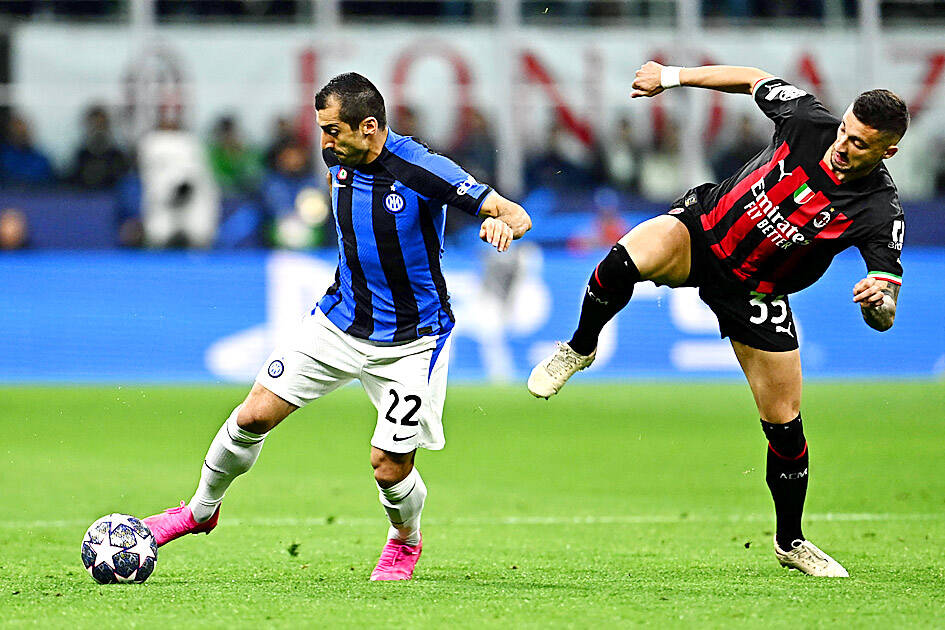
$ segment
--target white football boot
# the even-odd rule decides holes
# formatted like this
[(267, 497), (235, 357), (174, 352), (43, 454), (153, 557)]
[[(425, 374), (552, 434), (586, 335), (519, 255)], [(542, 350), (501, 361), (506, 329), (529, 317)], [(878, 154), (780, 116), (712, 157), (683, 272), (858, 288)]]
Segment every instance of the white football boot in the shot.
[(791, 550), (787, 551), (781, 549), (775, 539), (774, 546), (775, 553), (781, 565), (791, 569), (796, 569), (808, 575), (824, 577), (849, 577), (848, 572), (839, 563), (808, 540), (797, 540), (793, 541)]
[(572, 376), (578, 371), (584, 369), (592, 364), (596, 355), (596, 349), (589, 355), (582, 355), (574, 351), (567, 343), (557, 342), (555, 351), (541, 362), (532, 370), (527, 383), (528, 390), (533, 396), (547, 399), (558, 392), (568, 380)]

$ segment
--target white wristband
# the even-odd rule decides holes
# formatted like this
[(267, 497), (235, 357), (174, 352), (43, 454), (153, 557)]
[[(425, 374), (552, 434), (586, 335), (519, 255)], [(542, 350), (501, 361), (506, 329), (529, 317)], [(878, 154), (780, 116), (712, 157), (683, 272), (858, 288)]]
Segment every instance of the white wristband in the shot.
[(680, 75), (681, 67), (671, 66), (665, 66), (661, 68), (660, 80), (661, 88), (668, 89), (680, 86)]

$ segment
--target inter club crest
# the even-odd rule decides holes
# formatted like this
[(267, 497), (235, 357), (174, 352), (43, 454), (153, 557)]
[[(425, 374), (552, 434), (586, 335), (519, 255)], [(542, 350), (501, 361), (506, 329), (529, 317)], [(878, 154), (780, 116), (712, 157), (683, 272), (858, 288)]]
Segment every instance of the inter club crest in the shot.
[(399, 192), (389, 192), (384, 198), (383, 204), (386, 210), (390, 213), (395, 215), (401, 212), (406, 207), (406, 200)]

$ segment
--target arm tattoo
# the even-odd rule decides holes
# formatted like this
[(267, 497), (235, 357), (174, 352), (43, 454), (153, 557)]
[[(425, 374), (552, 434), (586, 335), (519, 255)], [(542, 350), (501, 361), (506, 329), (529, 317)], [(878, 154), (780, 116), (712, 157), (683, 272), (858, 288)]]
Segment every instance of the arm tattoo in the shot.
[(865, 322), (872, 328), (879, 331), (885, 331), (892, 327), (896, 312), (896, 307), (900, 286), (888, 282), (882, 290), (884, 297), (883, 303), (876, 307), (864, 306), (861, 307), (861, 312)]

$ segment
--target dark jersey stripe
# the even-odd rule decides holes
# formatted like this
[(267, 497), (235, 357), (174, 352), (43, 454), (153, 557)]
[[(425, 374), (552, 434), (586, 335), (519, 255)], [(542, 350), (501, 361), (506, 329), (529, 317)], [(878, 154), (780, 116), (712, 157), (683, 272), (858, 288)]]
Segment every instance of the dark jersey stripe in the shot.
[[(818, 192), (809, 202), (801, 206), (789, 216), (788, 220), (794, 225), (807, 227), (816, 217), (819, 212), (829, 205), (829, 201), (823, 194)], [(741, 263), (740, 268), (745, 272), (751, 274), (759, 270), (759, 265), (779, 249), (777, 245), (769, 238), (765, 238)], [(806, 247), (796, 245), (794, 247)]]
[(359, 259), (356, 234), (353, 226), (352, 205), (353, 186), (348, 185), (337, 189), (338, 206), (336, 212), (338, 224), (342, 237), (344, 258), (351, 275), (352, 288), (355, 299), (354, 318), (352, 323), (346, 330), (349, 334), (362, 338), (368, 338), (373, 331), (374, 325), (372, 310), (372, 296)]
[(384, 165), (396, 178), (412, 189), (429, 198), (438, 200), (446, 204), (460, 209), (470, 214), (476, 215), (484, 199), (492, 190), (487, 187), (476, 199), (466, 195), (459, 195), (456, 187), (446, 180), (419, 165), (412, 163), (393, 153), (384, 153)]
[(736, 202), (749, 191), (753, 183), (766, 176), (780, 160), (784, 159), (789, 153), (789, 147), (785, 141), (777, 149), (769, 162), (743, 177), (729, 192), (725, 194), (708, 214), (702, 216), (702, 223), (705, 230), (711, 230), (721, 221)]
[(450, 307), (448, 291), (445, 280), (440, 267), (440, 251), (441, 243), (433, 220), (432, 211), (428, 203), (418, 198), (419, 219), (431, 275), (443, 310), (451, 322), (455, 320)]
[(385, 198), (391, 191), (392, 179), (376, 176), (372, 184), (372, 225), (380, 263), (392, 296), (395, 312), (396, 329), (393, 336), (395, 342), (417, 338), (416, 324), (419, 320), (418, 303), (409, 279), (397, 229), (396, 217), (385, 209), (384, 202)]
[(799, 168), (774, 185), (765, 195), (772, 206), (764, 209), (756, 203), (746, 208), (743, 214), (735, 222), (720, 241), (719, 245), (720, 253), (727, 257), (732, 255), (736, 248), (757, 224), (761, 219), (766, 217), (766, 211), (781, 204), (787, 196), (793, 193), (802, 183), (806, 182), (807, 178), (803, 171)]

